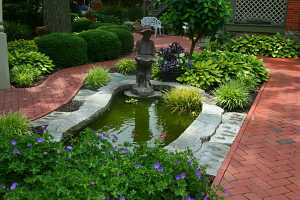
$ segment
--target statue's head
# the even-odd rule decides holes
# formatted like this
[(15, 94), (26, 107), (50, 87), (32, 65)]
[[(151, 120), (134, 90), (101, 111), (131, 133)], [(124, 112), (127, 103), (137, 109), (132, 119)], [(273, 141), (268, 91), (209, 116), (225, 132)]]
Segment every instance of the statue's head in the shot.
[(150, 40), (151, 36), (153, 33), (153, 31), (151, 27), (142, 27), (144, 28), (140, 31), (140, 35), (141, 33), (143, 35), (143, 39), (146, 40)]

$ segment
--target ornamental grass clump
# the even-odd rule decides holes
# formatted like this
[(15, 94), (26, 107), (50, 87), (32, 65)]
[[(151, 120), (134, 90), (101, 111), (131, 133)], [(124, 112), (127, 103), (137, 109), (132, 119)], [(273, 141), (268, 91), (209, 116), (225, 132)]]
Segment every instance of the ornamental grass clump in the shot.
[(227, 83), (223, 84), (223, 85), (216, 89), (215, 94), (214, 92), (217, 101), (217, 105), (218, 105), (225, 109), (229, 111), (232, 111), (241, 109), (245, 109), (246, 107), (249, 103), (249, 89), (244, 83), (239, 80), (232, 80)]
[(133, 59), (129, 59), (125, 58), (126, 59), (122, 59), (116, 63), (116, 69), (118, 72), (126, 75), (127, 74), (132, 73), (136, 71), (136, 63)]
[(109, 71), (102, 68), (99, 68), (99, 65), (97, 68), (95, 67), (89, 71), (87, 76), (85, 80), (85, 87), (89, 88), (90, 89), (97, 89), (105, 85), (109, 82), (111, 78), (108, 72)]
[(29, 127), (28, 129), (29, 123), (29, 121), (20, 113), (9, 113), (9, 114), (1, 116), (0, 114), (0, 135), (16, 136), (21, 135), (27, 135), (29, 132)]
[(191, 112), (200, 113), (202, 109), (202, 96), (199, 89), (193, 88), (174, 88), (167, 92), (163, 95), (163, 100), (166, 104), (171, 110), (173, 112)]

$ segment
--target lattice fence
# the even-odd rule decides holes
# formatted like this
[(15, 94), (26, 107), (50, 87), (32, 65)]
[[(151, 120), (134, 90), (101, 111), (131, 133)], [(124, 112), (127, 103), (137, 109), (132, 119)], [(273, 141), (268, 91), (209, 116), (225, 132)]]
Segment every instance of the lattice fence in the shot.
[(285, 23), (285, 19), (287, 11), (287, 1), (289, 0), (233, 0), (234, 12), (234, 23), (240, 23), (259, 24), (282, 25)]

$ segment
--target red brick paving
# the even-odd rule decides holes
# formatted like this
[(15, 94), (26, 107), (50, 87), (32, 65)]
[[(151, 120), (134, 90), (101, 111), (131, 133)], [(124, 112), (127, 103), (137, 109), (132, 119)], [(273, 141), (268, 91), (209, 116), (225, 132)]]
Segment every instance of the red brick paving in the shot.
[(252, 107), (242, 128), (214, 181), (215, 185), (221, 185), (228, 190), (229, 196), (226, 198), (230, 200), (236, 199), (241, 200), (258, 200), (262, 199), (267, 200), (300, 200), (300, 59), (277, 59), (265, 58), (264, 60), (267, 66), (271, 71), (271, 78), (262, 88)]
[[(87, 65), (83, 65), (78, 67), (74, 67), (61, 70), (49, 76), (42, 84), (35, 87), (27, 88), (13, 88), (6, 90), (0, 91), (0, 115), (5, 114), (11, 112), (21, 112), (27, 116), (31, 120), (37, 119), (55, 110), (70, 101), (73, 97), (78, 91), (81, 87), (86, 73), (92, 66), (92, 63)], [(176, 41), (182, 44), (186, 48), (188, 48), (190, 44), (189, 40), (183, 37), (173, 36), (162, 36), (157, 38), (153, 38), (156, 44), (157, 48), (165, 47), (172, 42)], [(108, 67), (112, 67), (116, 61), (105, 61), (107, 62), (96, 63), (103, 66)], [(140, 38), (140, 34), (134, 34), (136, 40)]]

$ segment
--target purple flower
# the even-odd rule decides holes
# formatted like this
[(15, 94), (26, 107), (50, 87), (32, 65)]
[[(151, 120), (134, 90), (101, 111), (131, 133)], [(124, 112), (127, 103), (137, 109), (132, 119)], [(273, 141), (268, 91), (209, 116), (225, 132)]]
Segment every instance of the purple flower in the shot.
[(16, 155), (21, 155), (22, 154), (20, 150), (18, 148), (14, 148), (13, 150), (13, 154)]
[(119, 152), (123, 154), (128, 154), (129, 152), (129, 150), (127, 148), (123, 147), (124, 148), (119, 148)]
[(186, 197), (186, 200), (197, 200), (189, 195)]
[(15, 139), (12, 139), (14, 140), (10, 140), (12, 141), (10, 142), (12, 146), (16, 146), (17, 143)]
[(43, 138), (37, 138), (36, 141), (38, 143), (42, 143), (46, 140)]
[(15, 190), (16, 189), (18, 184), (15, 182), (13, 182), (10, 187), (10, 190)]
[(161, 162), (156, 162), (153, 166), (154, 169), (159, 172), (163, 172), (164, 170), (163, 166), (159, 163)]
[(48, 125), (42, 125), (44, 126), (34, 127), (33, 130), (36, 134), (44, 134), (46, 132)]
[(203, 199), (204, 200), (209, 200), (209, 198), (207, 194)]
[(120, 196), (119, 200), (125, 200), (127, 199), (123, 196)]
[(70, 152), (73, 150), (73, 147), (69, 145), (65, 147), (65, 151)]
[(193, 160), (191, 158), (189, 161), (188, 159), (188, 163), (191, 167), (192, 166)]
[(175, 179), (178, 181), (186, 178), (186, 173), (184, 172), (181, 173), (175, 176)]
[(118, 138), (116, 134), (112, 134), (111, 137), (113, 142), (117, 142)]
[(106, 138), (106, 137), (105, 133), (100, 133), (99, 136), (100, 141), (101, 140), (105, 140)]
[(33, 145), (30, 143), (28, 144), (27, 145), (28, 148), (32, 148)]
[(200, 180), (202, 178), (202, 174), (200, 170), (198, 169), (196, 169), (195, 172), (195, 176)]

